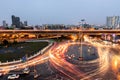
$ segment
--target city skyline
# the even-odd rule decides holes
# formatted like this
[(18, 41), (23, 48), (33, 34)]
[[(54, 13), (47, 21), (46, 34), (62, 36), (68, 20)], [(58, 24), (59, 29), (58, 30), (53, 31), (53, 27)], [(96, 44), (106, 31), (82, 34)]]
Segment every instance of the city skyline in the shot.
[(19, 0), (21, 1), (14, 0), (10, 1), (6, 0), (2, 1), (4, 0), (0, 1), (0, 8), (1, 12), (0, 17), (0, 25), (2, 25), (2, 21), (4, 20), (10, 25), (12, 24), (11, 17), (11, 15), (15, 15), (20, 17), (21, 19), (21, 21), (29, 21), (27, 22), (31, 25), (50, 24), (79, 24), (77, 23), (81, 21), (81, 19), (85, 19), (87, 23), (92, 24), (106, 24), (106, 16), (120, 16), (119, 3), (120, 1), (118, 0), (112, 1), (114, 0), (94, 0), (90, 1), (86, 0), (70, 0), (72, 1), (66, 0), (62, 0), (58, 1), (54, 0), (46, 0), (42, 1), (38, 0), (35, 1), (31, 0), (32, 1), (24, 0)]

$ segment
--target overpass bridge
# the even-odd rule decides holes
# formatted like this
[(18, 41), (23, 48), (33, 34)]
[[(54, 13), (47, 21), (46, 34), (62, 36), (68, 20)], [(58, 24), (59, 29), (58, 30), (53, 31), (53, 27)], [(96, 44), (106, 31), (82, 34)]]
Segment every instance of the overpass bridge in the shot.
[(88, 34), (95, 33), (114, 33), (118, 34), (119, 33), (120, 35), (120, 30), (0, 30), (0, 33), (55, 33), (53, 34), (58, 33), (73, 33), (71, 34), (76, 33), (80, 33), (78, 32), (86, 33), (90, 33)]
[(97, 36), (95, 35), (101, 36), (103, 34), (113, 34), (120, 35), (120, 30), (0, 30), (0, 39), (8, 38), (13, 39), (29, 38), (36, 38), (47, 37), (45, 36), (52, 38), (50, 37), (59, 36), (63, 36), (61, 35), (65, 36), (78, 35), (76, 36), (84, 35), (88, 35)]

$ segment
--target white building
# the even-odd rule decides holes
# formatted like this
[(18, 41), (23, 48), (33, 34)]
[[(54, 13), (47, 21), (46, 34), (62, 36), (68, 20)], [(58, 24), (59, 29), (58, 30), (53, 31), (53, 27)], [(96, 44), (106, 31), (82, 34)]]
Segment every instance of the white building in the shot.
[(110, 16), (106, 18), (106, 26), (109, 28), (117, 29), (115, 28), (118, 26), (120, 22), (120, 17), (118, 16)]

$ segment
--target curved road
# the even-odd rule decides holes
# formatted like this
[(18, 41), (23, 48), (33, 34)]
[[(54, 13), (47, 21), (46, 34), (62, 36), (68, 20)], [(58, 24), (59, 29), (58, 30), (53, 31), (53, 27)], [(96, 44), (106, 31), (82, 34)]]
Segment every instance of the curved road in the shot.
[[(41, 64), (47, 61), (48, 61), (49, 55), (49, 54), (50, 53), (46, 52), (43, 54), (39, 54), (39, 55), (34, 57), (31, 59), (30, 59), (23, 63), (21, 62), (22, 63), (17, 63), (13, 64), (12, 62), (12, 64), (4, 65), (5, 66), (1, 65), (0, 68), (0, 72), (3, 72), (5, 74), (12, 70), (21, 69), (25, 68), (26, 67), (35, 66), (33, 65)], [(42, 41), (43, 41), (43, 40), (42, 39)], [(45, 41), (46, 41), (46, 40), (45, 39)]]

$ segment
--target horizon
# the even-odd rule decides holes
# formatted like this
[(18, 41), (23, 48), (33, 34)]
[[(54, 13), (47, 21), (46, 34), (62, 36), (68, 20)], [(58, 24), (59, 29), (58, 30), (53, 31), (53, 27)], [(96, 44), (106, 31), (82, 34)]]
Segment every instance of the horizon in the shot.
[(66, 0), (62, 0), (58, 1), (54, 0), (46, 0), (42, 1), (38, 0), (34, 1), (35, 0), (28, 1), (30, 0), (19, 0), (21, 1), (15, 0), (10, 1), (6, 0), (5, 0), (0, 2), (1, 7), (0, 8), (1, 12), (0, 17), (0, 25), (2, 25), (2, 21), (5, 20), (10, 26), (11, 24), (11, 16), (14, 15), (21, 18), (20, 19), (23, 23), (23, 21), (27, 21), (29, 25), (33, 25), (50, 24), (65, 24), (65, 25), (69, 24), (73, 24), (75, 25), (79, 23), (77, 22), (81, 22), (81, 19), (85, 19), (85, 22), (89, 24), (93, 24), (102, 25), (106, 24), (106, 17), (109, 16), (120, 16), (119, 4), (120, 2), (119, 0), (109, 1), (111, 0), (94, 0), (90, 1), (84, 0), (70, 0), (72, 1)]

